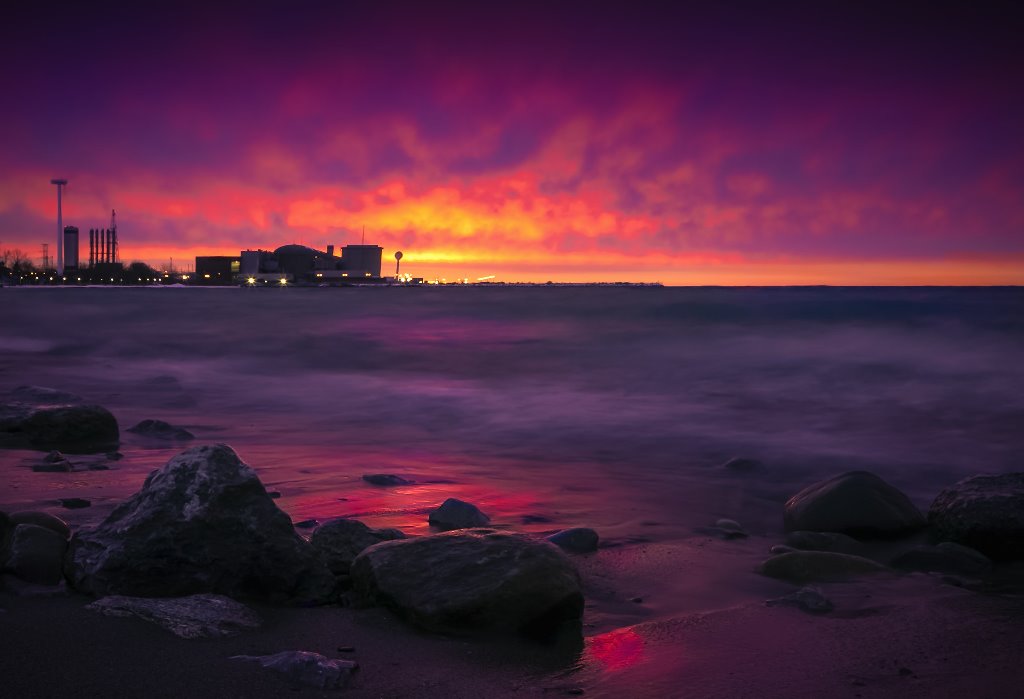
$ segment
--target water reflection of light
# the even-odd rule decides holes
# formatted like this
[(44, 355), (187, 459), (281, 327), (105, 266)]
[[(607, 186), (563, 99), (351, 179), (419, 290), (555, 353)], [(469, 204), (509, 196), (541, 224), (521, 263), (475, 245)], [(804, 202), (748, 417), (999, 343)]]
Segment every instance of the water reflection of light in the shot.
[(645, 642), (644, 637), (631, 628), (622, 628), (588, 639), (588, 649), (587, 654), (607, 671), (616, 672), (635, 666), (644, 659)]

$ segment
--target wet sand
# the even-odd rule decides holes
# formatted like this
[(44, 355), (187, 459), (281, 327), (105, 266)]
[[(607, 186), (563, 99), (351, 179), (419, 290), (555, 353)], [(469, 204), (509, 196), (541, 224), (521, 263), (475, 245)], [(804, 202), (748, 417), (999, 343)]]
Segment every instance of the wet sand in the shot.
[[(500, 697), (584, 695), (594, 697), (954, 697), (1017, 697), (1024, 677), (1024, 652), (1019, 642), (1024, 598), (980, 595), (940, 584), (924, 575), (908, 579), (827, 586), (839, 609), (830, 615), (813, 616), (792, 608), (767, 607), (757, 602), (628, 626), (589, 637), (583, 649), (488, 639), (448, 638), (414, 632), (385, 611), (336, 608), (289, 609), (255, 606), (266, 622), (262, 629), (223, 639), (185, 640), (142, 620), (104, 617), (83, 608), (87, 600), (78, 596), (41, 599), (0, 595), (0, 669), (6, 697), (177, 697), (184, 696), (273, 697), (294, 692), (304, 696), (389, 697)], [(339, 692), (293, 687), (277, 676), (250, 665), (228, 660), (234, 654), (260, 655), (299, 648), (359, 662), (360, 666), (349, 687)]]

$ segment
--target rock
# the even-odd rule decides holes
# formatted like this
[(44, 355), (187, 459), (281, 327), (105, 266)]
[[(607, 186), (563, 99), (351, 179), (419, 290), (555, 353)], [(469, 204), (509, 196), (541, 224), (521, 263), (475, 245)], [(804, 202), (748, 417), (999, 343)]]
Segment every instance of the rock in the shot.
[(255, 662), (265, 668), (281, 674), (293, 685), (305, 685), (327, 690), (340, 689), (346, 685), (350, 677), (358, 668), (358, 664), (353, 661), (338, 659), (331, 659), (316, 653), (304, 651), (284, 651), (273, 655), (257, 656), (240, 655), (231, 657), (232, 660)]
[(379, 486), (390, 486), (407, 485), (413, 482), (393, 474), (364, 474), (361, 479), (368, 483)]
[(891, 563), (892, 567), (907, 570), (950, 573), (968, 575), (977, 575), (987, 572), (992, 566), (991, 560), (976, 550), (951, 542), (944, 542), (934, 546), (918, 546), (896, 557)]
[(65, 456), (59, 451), (53, 450), (48, 453), (46, 457), (42, 460), (47, 463), (57, 463), (62, 462), (67, 460)]
[(117, 461), (125, 457), (121, 452), (113, 451), (115, 452), (109, 452), (105, 454), (106, 458), (111, 461)]
[[(11, 518), (6, 512), (0, 511), (0, 556), (2, 554), (8, 534), (11, 533), (16, 525), (12, 523)], [(0, 565), (2, 565), (2, 558), (0, 558)]]
[(37, 448), (59, 448), (66, 451), (81, 453), (100, 452), (119, 445), (119, 429), (116, 419), (109, 411), (99, 405), (82, 405), (45, 408), (41, 408), (32, 413), (24, 422), (23, 429), (31, 445)]
[(91, 501), (81, 498), (63, 498), (58, 501), (61, 505), (63, 507), (67, 509), (79, 509), (86, 508), (91, 506)]
[(923, 516), (904, 494), (874, 474), (864, 471), (852, 471), (804, 488), (787, 501), (784, 508), (784, 525), (787, 532), (800, 530), (837, 532), (860, 536), (892, 537), (924, 527), (925, 522)]
[(189, 448), (149, 475), (139, 492), (117, 507), (98, 527), (79, 531), (72, 539), (65, 565), (66, 575), (74, 588), (96, 595), (177, 596), (206, 592), (300, 604), (329, 602), (336, 581), (309, 545), (295, 531), (287, 514), (278, 509), (266, 492), (255, 471), (247, 465), (226, 444)]
[(297, 528), (308, 529), (316, 527), (320, 523), (315, 519), (307, 519), (298, 522), (293, 525)]
[(22, 446), (38, 449), (59, 449), (76, 453), (90, 453), (104, 451), (119, 444), (119, 431), (117, 422), (113, 415), (103, 407), (95, 405), (52, 406), (46, 407), (31, 406), (21, 403), (12, 403), (0, 406), (0, 432), (4, 436), (3, 445), (10, 447)]
[(188, 639), (201, 638), (216, 638), (234, 635), (243, 631), (259, 628), (263, 622), (254, 611), (242, 604), (222, 595), (208, 594), (199, 594), (184, 597), (170, 598), (148, 598), (121, 596), (106, 596), (85, 607), (108, 616), (123, 617), (137, 617), (157, 624), (179, 637)]
[(599, 537), (596, 531), (590, 528), (578, 527), (564, 530), (546, 537), (547, 541), (566, 551), (577, 553), (590, 553), (598, 550)]
[[(60, 461), (53, 461), (45, 460), (41, 463), (32, 466), (32, 471), (37, 472), (71, 472), (73, 469), (73, 464), (68, 460), (62, 457)], [(59, 452), (51, 452), (51, 454), (59, 454)]]
[(356, 601), (364, 605), (380, 604), (391, 608), (412, 623), (429, 631), (483, 630), (539, 636), (548, 636), (568, 621), (578, 626), (583, 607), (580, 578), (569, 559), (553, 544), (530, 539), (522, 535), (480, 529), (459, 531), (381, 543), (366, 549), (354, 561), (351, 572)]
[(733, 458), (718, 466), (722, 470), (729, 471), (735, 473), (748, 473), (763, 470), (764, 466), (761, 461), (745, 458)]
[(429, 513), (428, 520), (429, 524), (443, 531), (484, 526), (490, 522), (490, 518), (475, 506), (469, 503), (453, 498), (447, 498), (441, 506)]
[(325, 522), (314, 531), (310, 541), (313, 548), (333, 574), (337, 576), (348, 576), (354, 559), (366, 548), (385, 541), (405, 538), (404, 532), (394, 529), (373, 529), (358, 520), (340, 518)]
[(768, 606), (794, 606), (809, 613), (820, 614), (829, 612), (834, 609), (834, 604), (824, 596), (819, 588), (807, 586), (802, 588), (791, 594), (764, 602)]
[(976, 475), (963, 480), (939, 493), (930, 507), (928, 520), (937, 538), (969, 546), (996, 560), (1024, 559), (1024, 472), (994, 475)]
[(773, 545), (769, 550), (770, 555), (779, 555), (784, 553), (788, 553), (796, 551), (798, 549), (785, 545)]
[(843, 579), (865, 574), (877, 573), (889, 571), (885, 566), (866, 558), (841, 553), (810, 551), (799, 551), (773, 556), (762, 563), (757, 571), (769, 577), (777, 578), (799, 583)]
[(9, 515), (10, 521), (14, 524), (32, 524), (46, 528), (60, 535), (62, 539), (67, 540), (71, 538), (71, 533), (69, 525), (61, 518), (45, 512), (37, 511), (18, 511)]
[(169, 440), (191, 440), (196, 437), (186, 429), (172, 425), (164, 421), (155, 419), (145, 419), (130, 428), (127, 431), (149, 438)]
[(5, 564), (5, 568), (21, 579), (31, 583), (50, 585), (60, 583), (62, 576), (62, 564), (68, 542), (61, 536), (50, 529), (33, 524), (18, 524), (11, 535)]
[(82, 402), (82, 398), (76, 394), (47, 387), (25, 385), (15, 388), (11, 393), (11, 397), (17, 401), (35, 405), (64, 405)]
[(749, 535), (736, 520), (722, 518), (716, 521), (715, 527), (725, 534), (725, 538), (745, 538)]
[(848, 535), (832, 532), (795, 531), (786, 535), (785, 544), (795, 549), (815, 551), (828, 551), (859, 555), (864, 551), (864, 545)]

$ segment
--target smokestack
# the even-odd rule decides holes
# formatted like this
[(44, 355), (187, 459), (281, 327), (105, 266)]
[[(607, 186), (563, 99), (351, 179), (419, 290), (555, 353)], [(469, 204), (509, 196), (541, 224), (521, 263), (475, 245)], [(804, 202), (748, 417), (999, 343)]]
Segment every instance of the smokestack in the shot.
[(57, 275), (63, 275), (63, 235), (62, 212), (62, 187), (67, 184), (67, 179), (51, 179), (51, 184), (57, 185)]
[(328, 245), (326, 251), (327, 256), (329, 257), (333, 257), (334, 255), (335, 246), (333, 245)]

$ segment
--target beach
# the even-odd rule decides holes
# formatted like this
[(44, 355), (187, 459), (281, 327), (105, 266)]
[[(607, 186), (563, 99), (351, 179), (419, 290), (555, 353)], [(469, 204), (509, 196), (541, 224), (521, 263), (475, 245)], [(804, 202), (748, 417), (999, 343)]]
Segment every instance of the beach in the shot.
[[(1024, 659), (1014, 639), (1024, 630), (1024, 572), (1018, 562), (999, 563), (981, 583), (924, 572), (881, 574), (818, 586), (836, 607), (826, 615), (767, 604), (797, 587), (755, 571), (784, 540), (782, 505), (806, 485), (855, 469), (876, 472), (926, 514), (936, 494), (971, 474), (1020, 471), (1024, 393), (1022, 291), (1014, 288), (466, 288), (280, 289), (196, 288), (3, 289), (6, 330), (0, 340), (0, 391), (32, 384), (69, 392), (111, 410), (121, 428), (120, 458), (70, 453), (71, 472), (33, 472), (45, 452), (23, 448), (0, 449), (0, 511), (40, 510), (60, 516), (75, 530), (96, 525), (174, 455), (191, 444), (230, 444), (295, 523), (344, 517), (418, 536), (431, 533), (426, 514), (450, 496), (473, 503), (490, 516), (492, 528), (539, 537), (570, 527), (593, 527), (602, 540), (597, 552), (570, 556), (584, 583), (583, 643), (542, 645), (511, 639), (418, 632), (384, 609), (276, 607), (255, 603), (263, 628), (226, 639), (181, 639), (141, 620), (104, 617), (84, 608), (90, 599), (73, 591), (45, 598), (0, 591), (3, 672), (13, 696), (280, 696), (290, 686), (228, 657), (299, 649), (356, 660), (361, 666), (343, 696), (701, 696), (1014, 696), (1024, 676)], [(147, 418), (164, 420), (195, 435), (188, 444), (136, 435), (126, 429)], [(883, 563), (928, 537), (921, 532), (898, 540), (866, 541), (863, 555)], [(714, 529), (722, 518), (738, 521), (747, 536), (723, 539)], [(371, 473), (398, 474), (407, 483), (385, 488), (362, 480)], [(89, 507), (66, 509), (59, 499), (88, 499)], [(738, 457), (756, 464), (747, 471), (724, 466)]]

